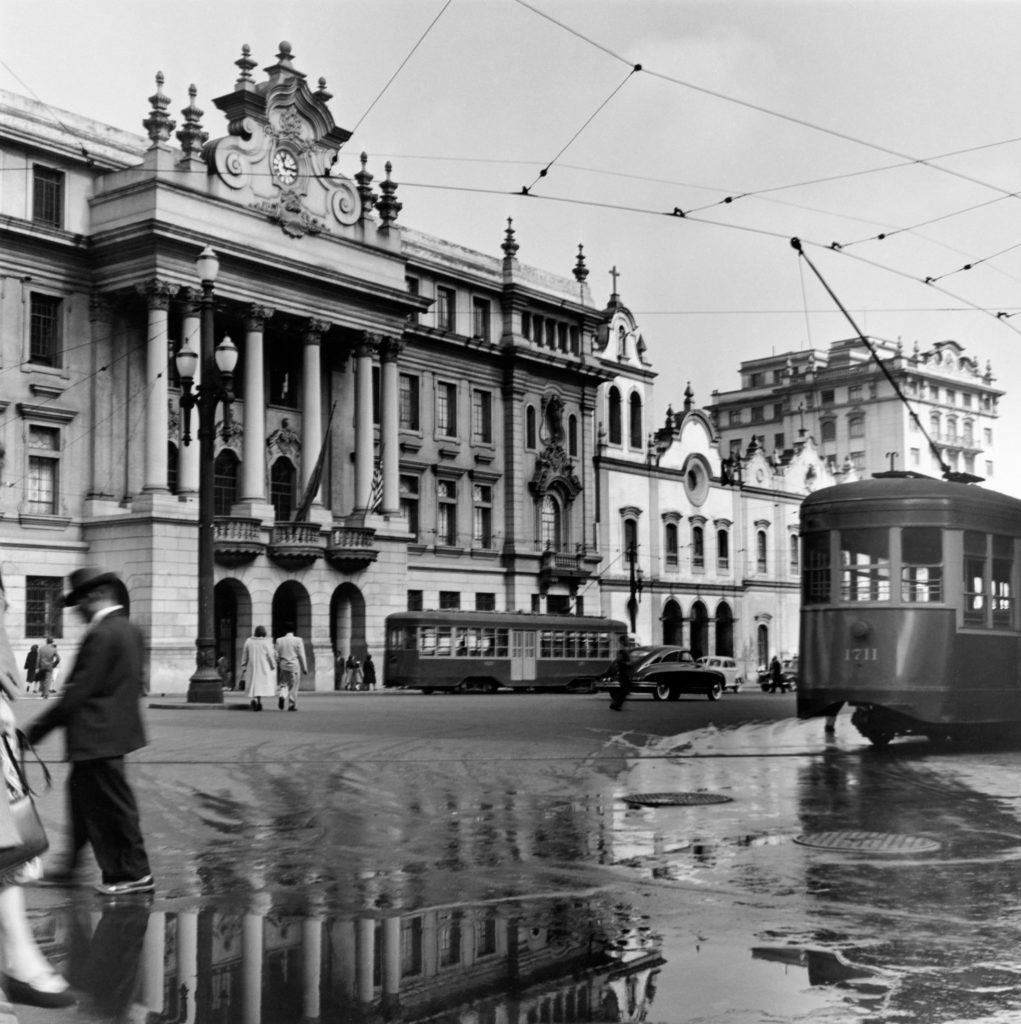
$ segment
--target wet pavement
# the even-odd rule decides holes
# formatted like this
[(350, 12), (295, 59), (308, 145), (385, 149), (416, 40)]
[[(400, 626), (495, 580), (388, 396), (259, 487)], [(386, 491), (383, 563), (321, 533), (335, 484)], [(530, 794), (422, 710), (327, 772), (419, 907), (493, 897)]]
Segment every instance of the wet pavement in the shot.
[[(385, 695), (310, 697), (298, 716), (209, 710), (150, 710), (153, 742), (131, 765), (159, 887), (155, 897), (106, 902), (86, 889), (26, 889), (34, 929), (50, 958), (86, 996), (76, 1010), (18, 1009), (21, 1023), (113, 1021), (273, 1024), (376, 1021), (515, 1024), (563, 1021), (728, 1022), (1003, 1022), (1021, 1020), (1021, 788), (1017, 783), (1018, 749), (983, 750), (897, 742), (884, 752), (867, 747), (842, 716), (836, 741), (825, 740), (820, 722), (797, 723), (791, 699), (740, 694), (719, 703), (631, 701), (622, 716), (607, 715), (604, 698), (583, 696), (435, 697)], [(40, 802), (56, 851), (66, 842), (62, 786), (66, 768), (57, 763), (55, 790)], [(60, 756), (58, 740), (41, 751), (50, 761)]]

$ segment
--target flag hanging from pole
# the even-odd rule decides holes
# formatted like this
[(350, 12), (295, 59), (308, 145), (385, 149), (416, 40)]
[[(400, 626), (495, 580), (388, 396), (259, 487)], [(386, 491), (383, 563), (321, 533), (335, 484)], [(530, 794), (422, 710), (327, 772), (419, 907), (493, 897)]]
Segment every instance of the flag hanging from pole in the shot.
[(323, 438), (318, 456), (300, 501), (292, 517), (292, 522), (298, 523), (306, 521), (314, 499), (320, 488), (331, 424), (336, 406), (336, 402), (333, 402), (324, 432)]
[(368, 511), (373, 512), (379, 511), (382, 505), (383, 496), (382, 445), (381, 443), (380, 455), (375, 461), (374, 469), (368, 506)]

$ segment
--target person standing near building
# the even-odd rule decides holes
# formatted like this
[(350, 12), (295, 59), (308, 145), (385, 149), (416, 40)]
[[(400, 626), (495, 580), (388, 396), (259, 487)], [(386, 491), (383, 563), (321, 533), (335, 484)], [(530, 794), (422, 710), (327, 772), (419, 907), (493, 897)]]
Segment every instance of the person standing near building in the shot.
[(611, 710), (620, 711), (630, 692), (633, 675), (633, 667), (631, 657), (631, 639), (627, 637), (622, 637), (619, 650), (611, 669), (612, 676), (617, 680), (617, 686), (611, 689), (611, 702), (609, 706)]
[(367, 653), (363, 669), (363, 676), (365, 685), (368, 690), (372, 691), (376, 690), (377, 686), (376, 668), (372, 658), (371, 653)]
[(261, 625), (255, 627), (254, 634), (245, 641), (240, 668), (240, 680), (247, 682), (246, 693), (253, 711), (262, 711), (261, 697), (271, 698), (276, 688), (276, 678), (277, 660), (273, 645), (268, 638), (265, 627)]
[(301, 675), (308, 672), (303, 640), (293, 634), (293, 629), (288, 629), (286, 634), (276, 640), (276, 653), (278, 665), (278, 709), (283, 710), (286, 696), (289, 711), (297, 711), (297, 694), (300, 683)]
[(53, 682), (54, 672), (60, 660), (57, 650), (52, 637), (47, 637), (45, 644), (39, 650), (37, 664), (37, 679), (39, 686), (39, 691), (44, 700), (48, 698)]
[(782, 665), (778, 657), (774, 655), (769, 666), (770, 692), (783, 691), (783, 674)]
[(147, 744), (139, 703), (143, 693), (144, 650), (140, 631), (128, 618), (129, 602), (127, 588), (116, 574), (89, 567), (73, 571), (64, 606), (76, 607), (88, 624), (79, 652), (60, 699), (29, 724), (25, 732), (30, 743), (37, 743), (55, 728), (65, 728), (68, 758), (71, 762), (69, 785), (73, 848), (66, 869), (50, 876), (52, 881), (72, 881), (78, 858), (87, 842), (91, 845), (103, 875), (96, 891), (109, 896), (149, 892), (155, 887), (141, 830), (137, 801), (126, 777), (124, 756)]
[(26, 657), (24, 667), (27, 693), (32, 693), (36, 680), (38, 660), (39, 645), (33, 644)]

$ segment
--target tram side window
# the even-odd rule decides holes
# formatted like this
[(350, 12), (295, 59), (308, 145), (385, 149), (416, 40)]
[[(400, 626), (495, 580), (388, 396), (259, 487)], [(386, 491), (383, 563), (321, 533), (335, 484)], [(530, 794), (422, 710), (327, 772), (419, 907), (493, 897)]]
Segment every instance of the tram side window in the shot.
[(963, 618), (966, 625), (985, 626), (986, 592), (986, 575), (987, 539), (985, 534), (973, 531), (964, 531), (964, 609)]
[(437, 627), (436, 632), (436, 655), (443, 657), (450, 657), (452, 653), (452, 633), (453, 631), (451, 627)]
[(830, 599), (830, 533), (814, 533), (805, 535), (803, 539), (803, 573), (802, 580), (803, 602), (809, 604), (828, 603)]
[(419, 631), (419, 651), (422, 656), (434, 656), (436, 653), (436, 627), (422, 626)]
[(840, 530), (841, 566), (841, 599), (850, 602), (885, 601), (890, 600), (890, 575), (889, 532), (886, 527)]
[(992, 588), (993, 628), (1010, 628), (1013, 624), (1013, 610), (1014, 600), (1012, 588), (1013, 572), (1013, 556), (1014, 542), (1012, 537), (993, 535)]
[(503, 627), (496, 630), (496, 644), (495, 655), (499, 658), (507, 658), (509, 647), (508, 639), (509, 631)]
[(541, 631), (539, 635), (540, 637), (540, 648), (539, 657), (542, 659), (548, 659), (552, 657), (553, 641), (553, 635), (551, 631)]
[(901, 571), (902, 601), (909, 603), (922, 603), (941, 602), (943, 598), (943, 573), (942, 530), (930, 527), (913, 527), (902, 529), (902, 567)]

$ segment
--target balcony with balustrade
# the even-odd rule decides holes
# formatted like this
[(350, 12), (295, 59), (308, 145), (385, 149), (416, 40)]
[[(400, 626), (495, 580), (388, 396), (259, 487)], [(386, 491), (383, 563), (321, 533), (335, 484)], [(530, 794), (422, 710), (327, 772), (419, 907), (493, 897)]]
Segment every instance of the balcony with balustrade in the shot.
[(275, 524), (271, 529), (270, 540), (267, 551), (269, 558), (282, 567), (291, 570), (307, 567), (324, 555), (324, 546), (319, 525), (315, 523), (288, 522)]
[(346, 573), (354, 572), (364, 569), (377, 560), (379, 552), (374, 540), (375, 530), (371, 528), (339, 525), (334, 525), (329, 533), (325, 553), (327, 561), (335, 568)]
[(265, 552), (267, 546), (263, 537), (261, 520), (257, 518), (226, 516), (217, 516), (214, 520), (214, 559), (219, 564), (233, 568), (250, 562)]

